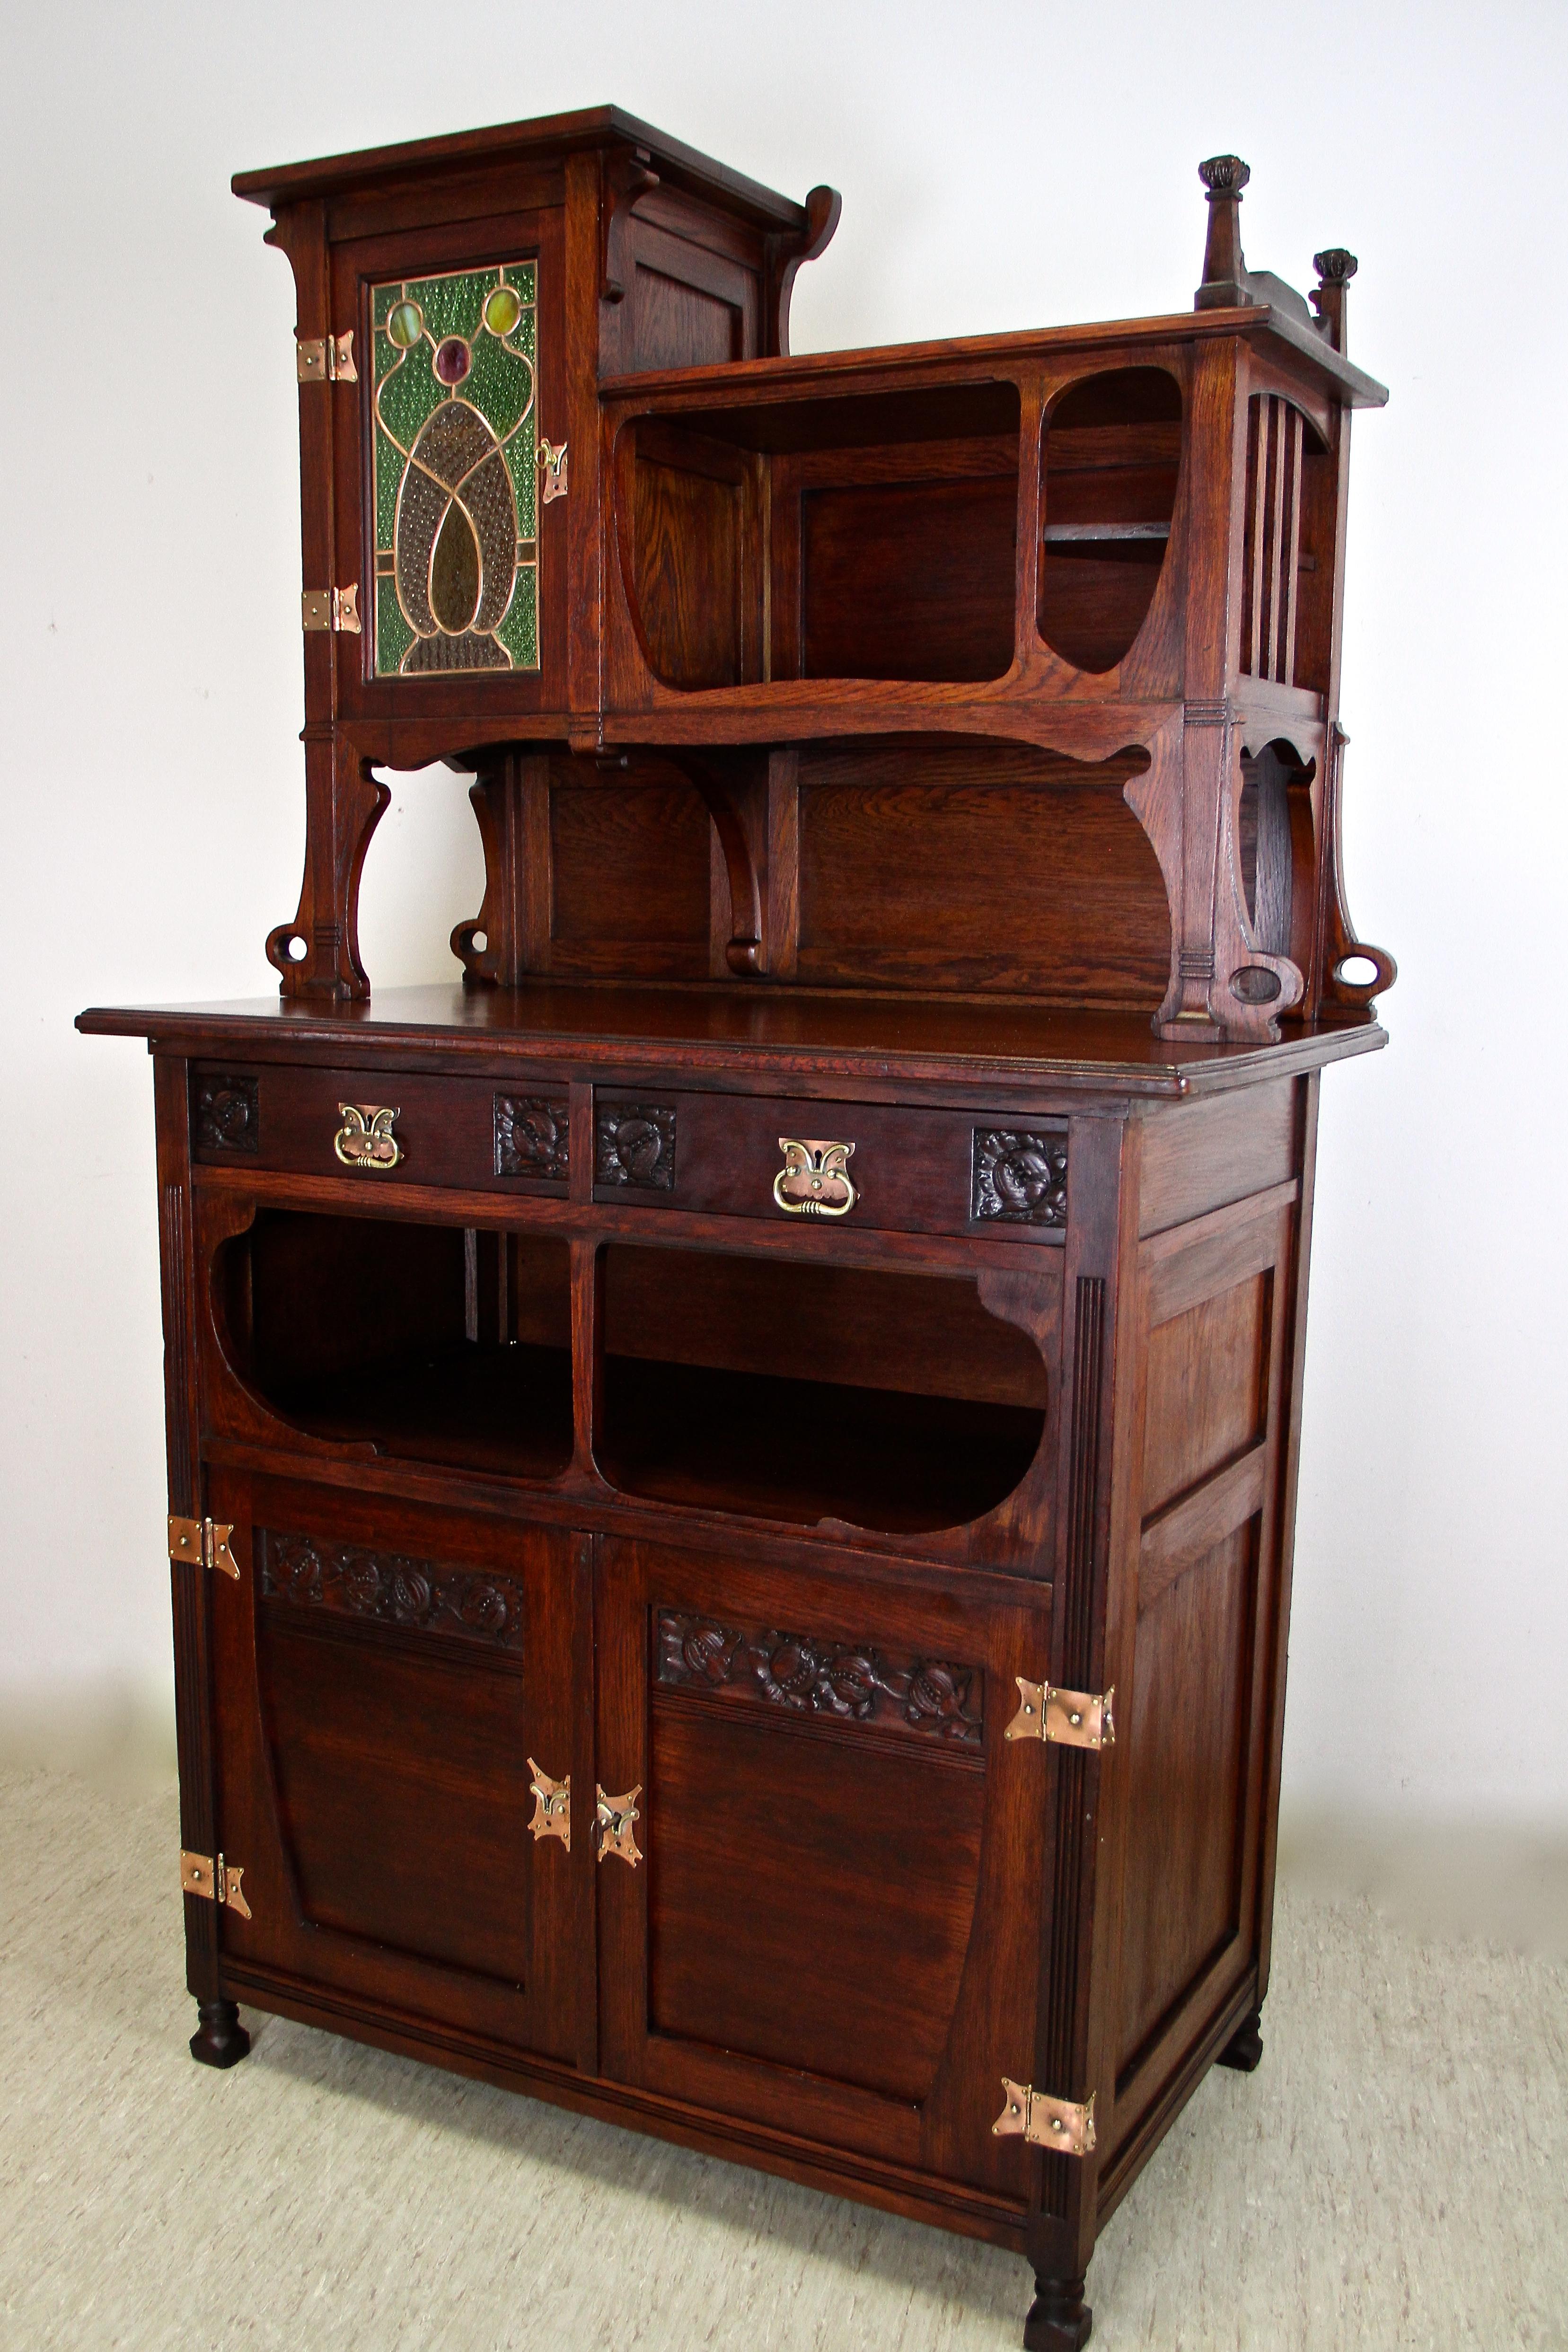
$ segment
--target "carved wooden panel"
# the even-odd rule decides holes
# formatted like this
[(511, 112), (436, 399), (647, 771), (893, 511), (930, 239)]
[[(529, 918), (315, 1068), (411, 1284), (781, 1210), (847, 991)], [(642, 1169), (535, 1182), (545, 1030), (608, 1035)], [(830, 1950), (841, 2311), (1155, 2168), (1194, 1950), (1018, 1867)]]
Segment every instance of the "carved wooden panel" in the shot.
[(595, 1181), (600, 1184), (663, 1191), (672, 1190), (675, 1183), (676, 1112), (673, 1107), (647, 1106), (626, 1102), (598, 1103), (595, 1125)]
[(199, 1076), (195, 1085), (194, 1120), (195, 1148), (201, 1152), (257, 1154), (259, 1146), (258, 1079), (251, 1075), (210, 1074)]
[(743, 1633), (707, 1618), (660, 1608), (657, 1612), (657, 1680), (663, 1686), (701, 1691), (727, 1699), (778, 1706), (795, 1713), (860, 1723), (978, 1748), (983, 1741), (983, 1676), (977, 1669), (961, 1664), (886, 1654), (868, 1645), (832, 1643), (775, 1630)]
[(520, 1176), (565, 1183), (568, 1176), (568, 1107), (567, 1100), (496, 1094), (493, 1108), (495, 1172), (501, 1176)]
[(1066, 1136), (1021, 1131), (976, 1129), (973, 1133), (972, 1212), (975, 1220), (1059, 1228), (1068, 1223), (1068, 1147)]
[(516, 1653), (522, 1647), (522, 1594), (513, 1579), (446, 1567), (426, 1559), (260, 1528), (261, 1590), (264, 1600)]

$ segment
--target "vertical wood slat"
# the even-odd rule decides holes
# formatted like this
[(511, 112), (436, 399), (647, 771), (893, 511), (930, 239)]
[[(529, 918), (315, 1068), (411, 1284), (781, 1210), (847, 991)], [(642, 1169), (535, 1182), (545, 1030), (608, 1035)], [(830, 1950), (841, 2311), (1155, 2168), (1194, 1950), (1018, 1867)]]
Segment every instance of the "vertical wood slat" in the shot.
[(1244, 674), (1288, 686), (1294, 685), (1304, 424), (1303, 414), (1281, 395), (1257, 394), (1249, 403), (1243, 581), (1242, 667)]
[(520, 964), (523, 972), (547, 972), (550, 968), (553, 912), (552, 844), (551, 818), (551, 763), (548, 754), (531, 754), (516, 759), (520, 865), (516, 899)]

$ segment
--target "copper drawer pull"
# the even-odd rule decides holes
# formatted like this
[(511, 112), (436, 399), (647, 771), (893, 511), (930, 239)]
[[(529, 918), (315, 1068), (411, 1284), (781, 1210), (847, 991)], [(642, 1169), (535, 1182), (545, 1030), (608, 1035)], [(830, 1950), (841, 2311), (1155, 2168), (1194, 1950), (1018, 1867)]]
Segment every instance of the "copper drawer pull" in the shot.
[(392, 1129), (399, 1112), (396, 1108), (341, 1104), (337, 1107), (342, 1122), (333, 1138), (334, 1153), (343, 1165), (368, 1172), (383, 1172), (395, 1168), (405, 1156)]
[(774, 1202), (788, 1214), (840, 1218), (852, 1209), (858, 1196), (846, 1166), (856, 1147), (853, 1142), (816, 1139), (795, 1139), (780, 1137), (778, 1145), (784, 1157), (784, 1165), (775, 1176), (773, 1190)]

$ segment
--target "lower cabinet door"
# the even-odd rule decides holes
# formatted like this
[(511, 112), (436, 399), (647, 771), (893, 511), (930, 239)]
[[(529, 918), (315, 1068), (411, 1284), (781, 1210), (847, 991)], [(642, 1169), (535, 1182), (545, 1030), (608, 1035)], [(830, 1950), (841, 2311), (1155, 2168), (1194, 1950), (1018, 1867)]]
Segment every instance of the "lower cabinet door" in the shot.
[[(590, 1710), (574, 1699), (587, 1681), (588, 1547), (569, 1534), (348, 1494), (314, 1483), (221, 1475), (212, 1482), (212, 1515), (231, 1522), (239, 1581), (210, 1578), (216, 1818), (226, 1864), (240, 1866), (248, 1918), (228, 1905), (220, 1920), (226, 1969), (243, 2000), (245, 1973), (343, 1998), (351, 2006), (573, 2062), (592, 2058), (594, 1852)], [(573, 1838), (531, 1835), (533, 1765), (554, 1782), (571, 1781)]]
[(683, 1549), (605, 1538), (596, 1547), (601, 2072), (632, 2085), (885, 2164), (1021, 2200), (1027, 2178), (1022, 2142), (994, 2137), (1005, 2077), (1030, 2079), (1039, 1960), (1045, 1756), (1037, 1742), (1006, 1742), (1020, 1674), (1039, 1678), (1047, 1622), (1033, 1600), (1010, 1601), (1000, 1580), (967, 1580), (962, 1600), (899, 1577), (782, 1568)]

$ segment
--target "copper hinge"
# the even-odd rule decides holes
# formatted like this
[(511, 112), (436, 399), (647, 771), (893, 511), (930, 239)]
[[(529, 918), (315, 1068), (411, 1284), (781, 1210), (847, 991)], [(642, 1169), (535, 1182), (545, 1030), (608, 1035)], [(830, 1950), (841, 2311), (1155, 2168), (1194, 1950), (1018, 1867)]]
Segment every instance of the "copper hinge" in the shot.
[(535, 1801), (535, 1811), (528, 1825), (536, 1842), (547, 1836), (558, 1837), (569, 1852), (571, 1843), (571, 1775), (557, 1782), (545, 1773), (530, 1756), (531, 1790)]
[(611, 1854), (635, 1867), (643, 1857), (635, 1839), (634, 1825), (640, 1816), (636, 1801), (642, 1791), (639, 1783), (625, 1795), (610, 1797), (600, 1787), (596, 1787), (596, 1813), (597, 1859), (601, 1862)]
[(358, 584), (317, 591), (303, 591), (301, 597), (301, 624), (304, 630), (327, 630), (360, 634), (362, 626), (358, 605)]
[(181, 1881), (182, 1892), (217, 1903), (221, 1906), (233, 1909), (248, 1921), (253, 1916), (242, 1890), (243, 1866), (229, 1865), (221, 1851), (216, 1857), (181, 1850)]
[(209, 1517), (197, 1519), (171, 1516), (167, 1518), (170, 1559), (216, 1570), (239, 1581), (240, 1570), (229, 1544), (234, 1531), (232, 1524), (217, 1524)]
[(358, 382), (358, 377), (353, 357), (353, 331), (323, 339), (297, 339), (297, 362), (298, 379), (301, 383), (323, 382)]
[(1082, 2105), (1034, 2091), (1032, 2087), (1003, 2078), (1005, 2105), (1002, 2115), (993, 2126), (994, 2137), (1020, 2136), (1032, 2144), (1069, 2155), (1085, 2156), (1096, 2147), (1093, 2094)]
[(1098, 1750), (1114, 1744), (1113, 1700), (1114, 1685), (1101, 1696), (1061, 1688), (1016, 1676), (1020, 1696), (1019, 1709), (1004, 1732), (1007, 1739), (1032, 1738)]

